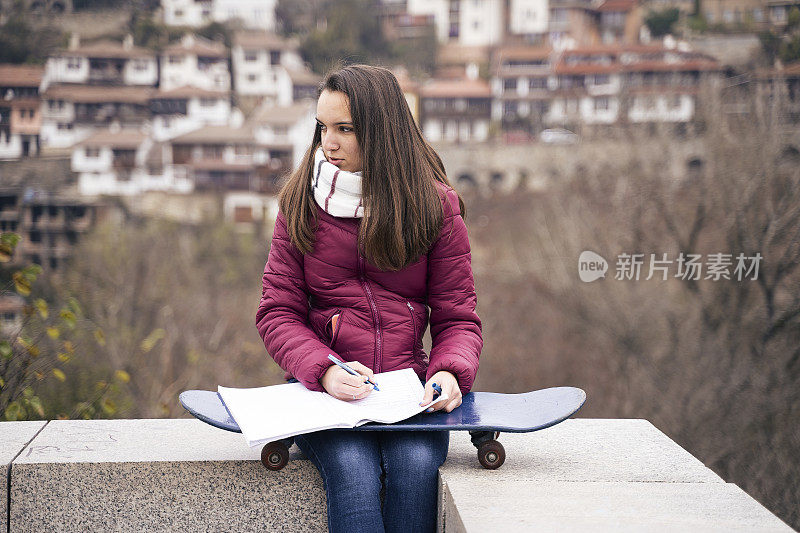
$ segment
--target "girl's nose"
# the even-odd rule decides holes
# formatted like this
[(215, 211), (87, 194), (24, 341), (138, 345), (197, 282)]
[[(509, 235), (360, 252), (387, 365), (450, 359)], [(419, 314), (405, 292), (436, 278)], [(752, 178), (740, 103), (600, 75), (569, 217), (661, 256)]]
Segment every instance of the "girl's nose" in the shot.
[(322, 139), (322, 146), (325, 151), (332, 151), (338, 148), (338, 144), (331, 136), (326, 134)]

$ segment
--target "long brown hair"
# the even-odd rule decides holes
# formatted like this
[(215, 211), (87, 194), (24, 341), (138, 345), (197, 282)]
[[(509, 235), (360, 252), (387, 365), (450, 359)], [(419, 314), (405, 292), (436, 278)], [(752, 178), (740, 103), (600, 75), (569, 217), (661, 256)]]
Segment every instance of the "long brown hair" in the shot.
[[(362, 197), (364, 216), (359, 229), (359, 247), (366, 258), (381, 270), (398, 270), (414, 262), (429, 249), (438, 235), (443, 221), (442, 205), (435, 184), (436, 180), (450, 186), (441, 158), (425, 140), (413, 117), (395, 76), (387, 68), (360, 64), (346, 66), (336, 65), (318, 86), (317, 97), (325, 90), (342, 92), (347, 96), (354, 129), (361, 152), (362, 168)], [(304, 254), (312, 251), (317, 220), (317, 207), (312, 195), (311, 184), (314, 168), (314, 155), (321, 142), (321, 129), (317, 122), (312, 142), (298, 168), (289, 176), (278, 196), (280, 209), (287, 220), (289, 236), (296, 247)], [(466, 215), (464, 203), (459, 195), (459, 203), (462, 215)]]

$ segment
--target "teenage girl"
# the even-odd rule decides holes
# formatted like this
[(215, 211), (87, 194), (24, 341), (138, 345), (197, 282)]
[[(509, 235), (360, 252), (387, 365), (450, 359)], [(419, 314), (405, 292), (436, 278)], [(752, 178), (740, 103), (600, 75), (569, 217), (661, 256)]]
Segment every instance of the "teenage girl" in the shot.
[[(447, 179), (441, 159), (421, 134), (395, 76), (388, 69), (364, 65), (351, 65), (331, 71), (319, 86), (314, 137), (302, 163), (289, 177), (279, 194), (279, 209), (264, 274), (256, 325), (269, 353), (290, 378), (347, 402), (366, 397), (374, 389), (364, 382), (376, 373), (411, 367), (425, 385), (424, 404), (434, 399), (433, 383), (439, 384), (448, 398), (433, 405), (433, 410), (453, 411), (473, 384), (483, 343), (462, 201)], [(447, 456), (448, 432), (363, 432), (328, 430), (297, 436), (294, 441), (318, 468), (326, 488), (329, 531), (434, 531), (436, 524), (438, 469)], [(328, 359), (331, 353), (364, 375), (352, 376)], [(423, 352), (422, 336), (430, 323), (432, 342), (430, 354)]]

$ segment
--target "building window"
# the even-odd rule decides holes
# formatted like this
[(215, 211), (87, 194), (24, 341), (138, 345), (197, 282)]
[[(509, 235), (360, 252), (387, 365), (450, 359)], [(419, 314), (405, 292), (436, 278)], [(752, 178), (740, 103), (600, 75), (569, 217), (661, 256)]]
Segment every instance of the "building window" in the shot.
[(670, 96), (668, 102), (669, 100), (669, 104), (672, 109), (676, 109), (681, 107), (682, 100), (681, 95), (677, 94)]
[(505, 79), (503, 83), (504, 92), (509, 91), (516, 91), (517, 87), (517, 79), (515, 78), (507, 78), (509, 79)]
[(547, 78), (540, 77), (538, 78), (531, 78), (529, 81), (529, 89), (547, 89)]
[(249, 62), (253, 62), (257, 61), (258, 57), (258, 55), (256, 51), (245, 51), (244, 61)]
[(600, 97), (594, 99), (594, 111), (604, 111), (609, 109), (609, 97)]
[(574, 114), (578, 112), (579, 106), (579, 100), (575, 98), (567, 98), (565, 101), (565, 110), (567, 114)]
[(273, 65), (279, 65), (280, 63), (280, 50), (271, 50), (270, 53), (270, 64)]
[(68, 57), (67, 60), (67, 68), (70, 70), (76, 70), (80, 69), (81, 65), (81, 58), (75, 57)]
[(594, 84), (597, 85), (606, 85), (610, 83), (610, 79), (609, 75), (605, 74), (597, 74), (595, 75), (594, 76)]
[(200, 101), (200, 106), (203, 107), (211, 107), (215, 106), (217, 100), (213, 98), (201, 98)]
[(647, 110), (651, 110), (655, 108), (656, 106), (655, 98), (650, 95), (645, 96), (641, 97), (641, 104), (643, 108)]
[(172, 56), (169, 56), (168, 61), (170, 64), (178, 64), (182, 63), (183, 59), (183, 56), (174, 55), (170, 55)]
[(146, 71), (148, 68), (148, 62), (145, 60), (139, 59), (134, 61), (134, 70), (141, 72), (142, 71)]
[(786, 23), (786, 10), (785, 6), (771, 6), (770, 8), (772, 21), (775, 23)]
[(74, 126), (70, 123), (58, 123), (57, 125), (57, 129), (60, 130), (72, 130)]
[(253, 82), (257, 81), (258, 77), (258, 75), (256, 74), (248, 74), (247, 78), (249, 82)]
[(98, 158), (100, 155), (100, 149), (96, 147), (86, 147), (85, 150), (85, 156), (88, 158)]

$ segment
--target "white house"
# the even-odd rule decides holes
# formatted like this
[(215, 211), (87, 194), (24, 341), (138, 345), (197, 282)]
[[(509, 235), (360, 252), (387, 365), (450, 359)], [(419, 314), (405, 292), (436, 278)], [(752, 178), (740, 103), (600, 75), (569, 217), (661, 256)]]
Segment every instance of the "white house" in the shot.
[(276, 31), (276, 25), (275, 8), (278, 0), (213, 0), (212, 5), (212, 16), (217, 22), (232, 21), (238, 21), (247, 28), (256, 29), (267, 31)]
[(298, 42), (294, 40), (285, 40), (273, 33), (249, 31), (245, 32), (237, 32), (234, 36), (231, 54), (234, 79), (234, 88), (237, 94), (244, 95), (264, 96), (275, 105), (289, 105), (294, 101), (292, 71), (304, 71), (306, 67), (298, 51)]
[[(453, 42), (469, 46), (480, 46), (495, 45), (502, 41), (505, 31), (504, 24), (505, 0), (408, 0), (407, 11), (413, 15), (433, 15), (438, 39), (441, 43)], [(520, 9), (524, 12), (524, 7)]]
[(531, 36), (545, 34), (548, 30), (549, 6), (548, 0), (510, 0), (509, 7), (509, 22), (508, 33), (515, 35), (522, 35)]
[(260, 29), (270, 31), (274, 31), (276, 27), (275, 10), (276, 0), (161, 0), (164, 24), (175, 26), (199, 27), (214, 22), (236, 21), (248, 28)]
[(185, 86), (190, 86), (208, 90), (223, 91), (229, 91), (231, 87), (230, 73), (228, 66), (228, 53), (224, 44), (190, 34), (185, 34), (180, 42), (166, 47), (161, 56), (160, 90), (170, 90)]
[(163, 20), (166, 25), (173, 26), (180, 26), (199, 27), (207, 24), (213, 21), (212, 16), (213, 7), (211, 0), (202, 1), (192, 0), (161, 0), (162, 12)]
[(185, 193), (191, 192), (193, 188), (192, 182), (185, 178), (176, 178), (169, 171), (169, 167), (164, 165), (164, 158), (169, 157), (168, 146), (153, 142), (151, 138), (141, 131), (112, 128), (99, 131), (75, 146), (72, 152), (71, 169), (78, 174), (78, 189), (81, 194), (90, 196), (103, 195), (116, 195), (127, 196), (136, 195), (146, 191), (158, 190)]
[(108, 127), (115, 122), (122, 127), (139, 128), (149, 121), (148, 98), (153, 88), (133, 86), (111, 86), (69, 85), (63, 84), (50, 86), (42, 95), (42, 120), (40, 138), (44, 145), (57, 148), (70, 146), (86, 138), (95, 131)]
[(433, 79), (420, 87), (420, 121), (426, 140), (433, 142), (482, 142), (487, 140), (491, 115), (491, 105), (492, 95), (490, 85), (483, 80), (463, 79)]
[[(254, 137), (257, 143), (267, 148), (270, 154), (270, 162), (276, 159), (282, 159), (275, 154), (284, 153), (288, 150), (291, 154), (287, 170), (298, 167), (306, 151), (312, 140), (316, 121), (315, 117), (316, 107), (312, 101), (306, 100), (288, 106), (280, 106), (263, 105), (254, 114), (251, 120)], [(273, 165), (277, 171), (278, 165)]]
[(170, 140), (172, 161), (170, 173), (175, 176), (182, 176), (192, 181), (196, 190), (241, 190), (260, 191), (259, 180), (259, 169), (265, 165), (269, 156), (266, 150), (256, 144), (251, 127), (207, 126)]
[(15, 159), (39, 154), (41, 121), (41, 100), (39, 94), (39, 87), (41, 83), (43, 74), (43, 68), (38, 66), (26, 65), (0, 64), (0, 159)]
[(230, 123), (234, 114), (239, 112), (233, 109), (231, 104), (230, 93), (223, 91), (211, 91), (192, 87), (187, 86), (167, 91), (154, 92), (150, 98), (150, 110), (152, 114), (152, 127), (151, 134), (156, 141), (164, 141), (194, 130), (206, 125), (226, 125)]
[(122, 43), (111, 41), (102, 41), (87, 45), (81, 46), (77, 37), (73, 38), (68, 49), (57, 52), (47, 59), (42, 87), (45, 90), (49, 84), (66, 83), (101, 85), (155, 86), (158, 81), (158, 67), (155, 54), (149, 50), (134, 46), (132, 36), (127, 35)]

